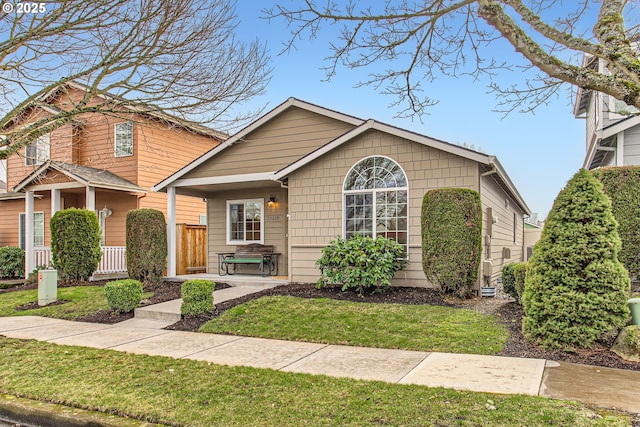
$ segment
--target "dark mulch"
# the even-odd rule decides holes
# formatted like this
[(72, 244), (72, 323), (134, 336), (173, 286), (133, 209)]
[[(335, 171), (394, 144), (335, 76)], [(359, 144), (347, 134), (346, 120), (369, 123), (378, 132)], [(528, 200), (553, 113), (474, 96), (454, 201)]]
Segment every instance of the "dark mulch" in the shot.
[[(466, 300), (447, 297), (432, 289), (397, 287), (392, 287), (387, 293), (368, 294), (361, 298), (354, 293), (340, 291), (339, 287), (330, 287), (317, 290), (313, 284), (290, 284), (285, 286), (281, 286), (215, 305), (214, 311), (203, 316), (189, 316), (167, 328), (172, 330), (195, 331), (205, 322), (219, 315), (230, 308), (256, 298), (269, 295), (288, 295), (305, 298), (328, 298), (358, 302), (413, 304), (429, 304), (465, 308), (497, 315), (510, 331), (510, 337), (499, 355), (503, 356), (537, 358), (640, 371), (640, 363), (626, 361), (608, 349), (612, 342), (597, 344), (593, 349), (570, 352), (555, 350), (546, 350), (532, 344), (523, 337), (521, 330), (521, 324), (523, 313), (522, 307), (513, 301), (499, 298), (485, 298), (477, 297)], [(143, 306), (180, 298), (180, 282), (166, 281), (158, 285), (144, 283), (145, 292), (154, 292), (153, 297), (142, 302)], [(79, 320), (103, 323), (114, 323), (131, 318), (133, 313), (116, 315), (108, 311), (103, 311)], [(105, 281), (95, 282), (70, 282), (60, 283), (59, 287), (87, 285), (104, 285)], [(34, 289), (37, 285), (25, 285), (1, 291), (0, 293), (17, 290)], [(216, 283), (216, 289), (222, 289), (229, 286), (223, 283)]]

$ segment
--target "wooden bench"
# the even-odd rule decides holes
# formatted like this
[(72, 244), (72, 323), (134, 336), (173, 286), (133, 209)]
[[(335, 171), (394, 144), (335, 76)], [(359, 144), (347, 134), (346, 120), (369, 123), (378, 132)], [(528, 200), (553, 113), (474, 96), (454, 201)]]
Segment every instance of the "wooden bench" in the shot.
[[(278, 259), (279, 253), (274, 253), (274, 245), (265, 245), (254, 243), (252, 244), (237, 246), (235, 252), (231, 253), (222, 253), (218, 254), (219, 260), (219, 274), (223, 276), (223, 270), (227, 275), (236, 274), (238, 265), (257, 265), (263, 278), (270, 275), (277, 275), (278, 269)], [(229, 265), (233, 265), (233, 272), (229, 272)]]

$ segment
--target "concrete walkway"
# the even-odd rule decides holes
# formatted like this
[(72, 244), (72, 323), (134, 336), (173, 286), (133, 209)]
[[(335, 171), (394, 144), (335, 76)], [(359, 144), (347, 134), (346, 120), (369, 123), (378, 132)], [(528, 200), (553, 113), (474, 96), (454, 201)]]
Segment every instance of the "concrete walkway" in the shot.
[[(234, 336), (173, 331), (158, 328), (158, 320), (139, 318), (113, 325), (69, 321), (32, 316), (0, 318), (0, 334), (11, 338), (32, 339), (58, 344), (82, 346), (141, 354), (190, 359), (228, 365), (239, 365), (293, 372), (437, 387), (493, 393), (537, 395), (551, 398), (576, 400), (591, 405), (640, 414), (640, 372), (580, 365), (535, 359), (353, 347)], [(214, 303), (261, 290), (272, 286), (247, 284), (214, 292)], [(179, 303), (171, 302), (154, 306), (149, 312), (164, 312), (167, 308), (179, 312)]]

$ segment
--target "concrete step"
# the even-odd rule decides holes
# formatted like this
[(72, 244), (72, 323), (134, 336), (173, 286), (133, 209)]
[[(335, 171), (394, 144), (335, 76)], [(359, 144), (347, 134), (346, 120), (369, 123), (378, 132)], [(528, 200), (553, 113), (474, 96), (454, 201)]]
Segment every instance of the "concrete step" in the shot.
[(134, 313), (134, 317), (138, 319), (145, 319), (165, 321), (170, 321), (173, 323), (178, 322), (181, 318), (180, 307), (181, 309), (182, 299), (178, 299), (158, 304), (148, 306), (135, 309)]

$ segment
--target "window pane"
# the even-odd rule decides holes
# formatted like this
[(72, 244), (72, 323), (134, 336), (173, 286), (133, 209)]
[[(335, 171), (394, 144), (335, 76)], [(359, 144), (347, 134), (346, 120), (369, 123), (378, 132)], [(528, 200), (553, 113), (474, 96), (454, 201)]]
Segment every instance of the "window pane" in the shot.
[(116, 157), (124, 156), (128, 156), (133, 154), (133, 122), (123, 122), (115, 125), (115, 153)]
[(34, 246), (44, 246), (44, 212), (35, 212), (34, 215)]

